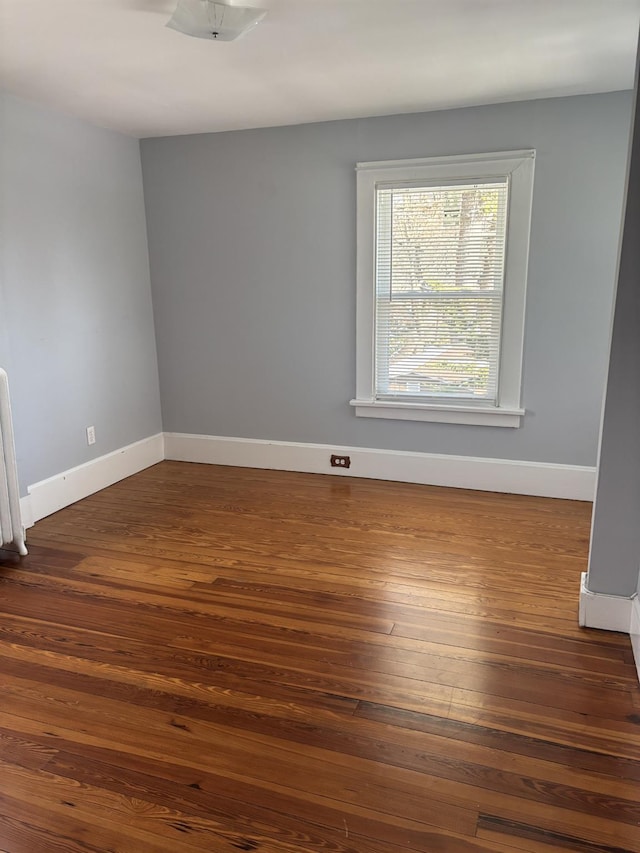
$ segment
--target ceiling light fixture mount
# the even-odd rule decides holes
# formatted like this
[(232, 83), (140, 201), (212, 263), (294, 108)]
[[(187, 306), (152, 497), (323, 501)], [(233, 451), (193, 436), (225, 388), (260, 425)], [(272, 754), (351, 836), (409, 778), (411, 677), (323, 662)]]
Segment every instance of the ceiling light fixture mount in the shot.
[(235, 6), (210, 0), (178, 0), (176, 10), (165, 26), (194, 37), (219, 41), (229, 41), (237, 39), (258, 24), (266, 14), (266, 10), (251, 7)]

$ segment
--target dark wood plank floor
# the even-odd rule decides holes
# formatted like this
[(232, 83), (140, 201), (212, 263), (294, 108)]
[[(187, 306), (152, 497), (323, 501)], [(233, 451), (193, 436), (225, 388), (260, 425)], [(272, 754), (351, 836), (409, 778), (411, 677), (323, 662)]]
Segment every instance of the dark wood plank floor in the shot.
[(38, 523), (30, 533), (30, 556), (22, 560), (4, 551), (0, 563), (0, 813), (0, 850), (12, 853), (229, 853), (241, 850), (268, 853), (478, 853), (640, 851), (640, 695), (627, 636), (577, 628), (577, 591), (587, 557), (590, 504), (331, 477), (164, 462)]

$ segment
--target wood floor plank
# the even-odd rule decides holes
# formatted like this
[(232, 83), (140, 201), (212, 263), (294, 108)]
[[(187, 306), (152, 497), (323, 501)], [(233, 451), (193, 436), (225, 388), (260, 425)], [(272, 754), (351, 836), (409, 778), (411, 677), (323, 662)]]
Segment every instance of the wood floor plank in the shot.
[[(458, 651), (456, 658), (442, 658), (427, 646), (423, 655), (417, 654), (418, 665), (410, 665), (411, 651), (403, 652), (404, 663), (397, 660), (386, 667), (389, 684), (399, 686), (402, 678), (409, 693), (414, 686), (407, 682), (418, 680), (453, 687), (468, 684), (472, 689), (490, 680), (494, 694), (531, 700), (536, 695), (544, 695), (546, 703), (568, 708), (582, 707), (594, 714), (611, 714), (611, 704), (602, 688), (619, 688), (626, 692), (635, 682), (635, 668), (620, 662), (616, 668), (622, 675), (620, 679), (591, 673), (589, 667), (573, 668), (550, 665), (546, 668), (521, 659), (516, 661), (484, 653), (481, 658), (470, 650), (466, 656)], [(64, 597), (67, 616), (86, 626), (107, 621), (115, 631), (120, 615), (129, 613), (125, 624), (117, 630), (129, 636), (149, 636), (154, 628), (162, 624), (162, 606), (173, 605), (175, 599), (152, 597), (154, 614), (146, 620), (141, 593), (135, 607), (131, 603), (121, 604), (117, 610), (104, 598), (98, 603), (92, 589), (76, 595), (71, 587)], [(250, 649), (245, 651), (248, 641), (236, 635), (227, 645), (220, 640), (220, 632), (210, 640), (206, 640), (207, 630), (197, 625), (197, 637), (174, 638), (172, 644), (180, 648), (238, 658), (254, 664), (278, 664), (284, 657), (278, 643), (268, 642), (264, 636)], [(383, 656), (374, 651), (371, 656), (362, 658), (358, 665), (352, 651), (332, 653), (325, 645), (321, 656), (327, 666), (312, 666), (310, 657), (301, 663), (291, 660), (291, 670), (298, 670), (321, 679), (330, 672), (338, 679), (343, 670), (340, 660), (346, 657), (347, 666), (367, 672), (385, 672), (380, 666)], [(31, 590), (28, 597), (17, 594), (11, 587), (12, 579), (6, 579), (0, 590), (0, 600), (8, 613), (27, 613), (35, 603), (44, 616), (63, 610), (55, 599), (60, 592), (51, 590), (39, 600), (36, 591)], [(626, 715), (632, 712), (630, 696), (627, 691), (616, 704), (617, 714)], [(225, 612), (223, 604), (212, 604), (200, 609), (188, 598), (189, 610), (204, 614), (213, 609)], [(76, 600), (82, 612), (74, 617), (73, 608)], [(185, 619), (182, 630), (192, 633), (192, 627)], [(180, 630), (180, 623), (172, 613), (173, 625)], [(448, 655), (450, 646), (437, 650)], [(368, 625), (369, 630), (375, 630), (379, 625)], [(240, 617), (237, 611), (231, 610), (232, 616)], [(193, 621), (194, 613), (189, 611), (189, 618)], [(352, 679), (353, 673), (349, 672), (346, 679)], [(335, 692), (345, 691), (342, 685)], [(229, 631), (228, 621), (224, 630)]]
[[(37, 728), (38, 703), (42, 703), (43, 694), (31, 685), (12, 680), (8, 693), (15, 715), (0, 714), (0, 725), (16, 727), (19, 732), (46, 737), (46, 745), (55, 745), (55, 736), (75, 737), (79, 743), (96, 745), (109, 739), (123, 750), (220, 774), (232, 779), (253, 779), (256, 785), (269, 789), (278, 786), (290, 793), (305, 790), (328, 801), (338, 800), (343, 803), (362, 806), (371, 812), (430, 826), (439, 826), (473, 834), (476, 816), (473, 807), (465, 809), (459, 804), (450, 805), (436, 795), (425, 801), (414, 774), (396, 765), (386, 764), (384, 776), (376, 777), (372, 762), (364, 758), (308, 746), (245, 730), (237, 734), (225, 726), (180, 714), (157, 711), (114, 701), (92, 702), (89, 697), (47, 687), (46, 693), (51, 729)], [(70, 709), (74, 710), (76, 731), (71, 732), (68, 719)], [(146, 732), (143, 747), (138, 744), (140, 728)], [(246, 765), (247, 751), (251, 756), (251, 766)]]
[(143, 853), (256, 850), (266, 853), (563, 853), (640, 853), (640, 694), (628, 637), (577, 628), (577, 594), (588, 551), (590, 504), (392, 483), (164, 462), (39, 522), (30, 533), (28, 558), (0, 552), (0, 789), (0, 849), (10, 853)]
[(585, 770), (640, 782), (640, 750), (635, 758), (616, 756), (609, 753), (561, 744), (532, 735), (526, 735), (457, 720), (406, 710), (360, 702), (355, 712), (356, 715), (397, 727), (434, 734), (452, 740), (478, 744), (515, 754), (537, 758), (568, 766), (575, 769)]
[[(198, 739), (215, 744), (221, 761), (229, 752), (219, 741), (226, 732), (226, 726), (243, 727), (243, 735), (253, 741), (252, 753), (255, 763), (261, 755), (273, 755), (280, 765), (287, 768), (287, 775), (293, 784), (297, 771), (286, 749), (283, 753), (277, 740), (284, 737), (301, 745), (297, 752), (303, 754), (310, 769), (319, 756), (325, 765), (317, 768), (316, 793), (328, 796), (335, 786), (335, 761), (340, 767), (344, 762), (343, 756), (376, 761), (386, 766), (386, 775), (403, 787), (405, 797), (410, 800), (413, 787), (411, 774), (396, 773), (395, 768), (417, 770), (427, 776), (477, 785), (499, 793), (520, 796), (541, 803), (554, 804), (587, 814), (637, 825), (637, 807), (614, 796), (621, 786), (593, 775), (584, 777), (585, 790), (570, 787), (568, 783), (576, 773), (560, 768), (548, 773), (548, 781), (531, 777), (533, 767), (542, 768), (542, 762), (532, 762), (529, 771), (510, 762), (512, 771), (501, 771), (489, 757), (484, 767), (431, 748), (428, 765), (415, 749), (427, 750), (430, 746), (415, 736), (386, 741), (351, 732), (341, 737), (326, 730), (322, 739), (307, 727), (287, 720), (284, 725), (270, 725), (266, 718), (258, 725), (246, 725), (247, 719), (236, 710), (231, 715), (219, 709), (185, 704), (171, 704), (172, 696), (157, 705), (170, 713), (167, 718), (157, 714), (142, 713), (140, 703), (145, 697), (131, 701), (144, 725), (162, 730), (163, 724), (171, 725)], [(466, 811), (459, 805), (448, 804), (435, 794), (435, 804), (431, 801), (412, 817), (432, 825), (455, 828), (461, 833)], [(118, 703), (109, 702), (109, 720), (114, 738), (123, 737), (127, 745), (132, 737), (124, 731), (119, 715)], [(88, 703), (77, 697), (73, 704), (83, 725), (93, 728), (101, 722), (87, 707)], [(10, 684), (8, 694), (20, 712), (33, 718), (35, 712), (24, 703), (24, 691), (15, 702), (14, 684)], [(379, 800), (369, 806), (374, 809), (392, 808), (397, 816), (411, 817), (397, 811), (401, 806), (393, 805), (391, 794), (386, 793), (384, 806)], [(347, 759), (355, 785), (366, 763)], [(55, 695), (57, 701), (71, 701), (72, 693), (49, 688), (46, 693)], [(317, 787), (323, 775), (331, 780), (329, 787)], [(39, 698), (33, 682), (29, 685), (31, 697)], [(215, 720), (215, 726), (201, 725), (200, 720)], [(233, 775), (238, 762), (225, 765)], [(262, 781), (273, 781), (267, 772)], [(468, 812), (466, 830), (470, 829)], [(311, 742), (317, 748), (307, 748)]]
[(578, 853), (623, 853), (628, 853), (628, 849), (613, 845), (590, 842), (577, 836), (533, 826), (521, 821), (504, 819), (491, 815), (482, 814), (479, 819), (478, 826), (478, 837), (500, 841), (511, 841), (524, 850), (544, 853), (551, 846), (556, 851), (578, 851)]
[[(490, 732), (513, 734), (527, 741), (531, 738), (554, 745), (609, 757), (635, 760), (640, 757), (640, 729), (637, 725), (565, 712), (525, 703), (480, 704), (491, 697), (477, 695), (474, 703), (468, 693), (465, 704), (424, 696), (419, 714), (430, 714), (438, 721), (459, 721)], [(293, 690), (277, 697), (267, 695), (270, 685), (246, 683), (240, 691), (188, 677), (146, 672), (143, 683), (151, 690), (166, 692), (198, 701), (293, 719), (309, 719), (309, 705), (313, 706), (315, 719), (324, 721), (327, 714), (343, 716), (352, 714), (357, 706), (356, 701), (340, 697)], [(111, 692), (114, 684), (140, 687), (140, 671), (126, 666), (81, 658), (14, 642), (0, 644), (0, 653), (6, 671), (9, 661), (14, 661), (25, 675), (34, 670), (49, 672), (40, 680), (62, 684), (67, 676), (96, 678), (110, 682), (94, 692)], [(35, 620), (24, 619), (31, 640)], [(22, 640), (21, 631), (13, 631), (13, 639)]]
[[(82, 781), (113, 792), (147, 800), (166, 808), (178, 808), (185, 813), (234, 827), (246, 837), (258, 834), (272, 842), (296, 839), (312, 850), (339, 849), (350, 846), (345, 842), (345, 824), (348, 829), (347, 838), (364, 837), (369, 849), (387, 850), (387, 844), (399, 842), (417, 850), (428, 850), (427, 839), (437, 838), (440, 831), (435, 827), (426, 828), (411, 821), (367, 814), (364, 809), (355, 807), (351, 810), (324, 805), (317, 799), (312, 802), (262, 789), (234, 786), (232, 781), (201, 772), (197, 774), (198, 782), (191, 782), (195, 774), (190, 768), (170, 767), (141, 759), (136, 767), (123, 767), (117, 755), (104, 756), (118, 762), (117, 766), (96, 758), (88, 760), (71, 753), (60, 752), (48, 765), (47, 770), (58, 775)], [(442, 833), (454, 840), (461, 841), (458, 834)], [(465, 828), (463, 818), (458, 827), (461, 834)], [(177, 790), (175, 782), (182, 786)], [(380, 839), (388, 839), (379, 845)], [(247, 802), (248, 791), (252, 794)]]
[[(29, 795), (29, 803), (6, 796), (8, 815), (0, 819), (4, 837), (11, 846), (5, 853), (33, 853), (34, 849), (68, 853), (157, 853), (167, 850), (188, 853), (204, 849), (211, 853), (233, 853), (238, 850), (278, 853), (400, 853), (410, 848), (423, 853), (514, 853), (514, 847), (479, 838), (463, 838), (450, 833), (427, 831), (415, 839), (396, 829), (396, 838), (408, 838), (400, 845), (376, 840), (361, 833), (362, 824), (351, 815), (341, 817), (341, 828), (331, 831), (318, 825), (314, 819), (308, 824), (298, 819), (290, 829), (286, 815), (273, 813), (278, 822), (275, 839), (264, 834), (270, 829), (262, 824), (255, 828), (237, 816), (244, 808), (237, 802), (233, 807), (233, 830), (206, 818), (201, 818), (191, 799), (188, 814), (137, 798), (133, 801), (111, 796), (108, 790), (93, 788), (83, 783), (80, 793), (75, 785), (68, 793), (72, 798), (52, 807), (47, 796)], [(96, 803), (106, 801), (121, 818), (118, 822), (95, 817)], [(49, 775), (44, 781), (49, 787), (52, 780), (64, 786), (64, 777)], [(198, 790), (204, 794), (207, 814), (211, 811), (211, 799), (201, 785)], [(191, 842), (176, 841), (174, 830)], [(91, 797), (88, 809), (82, 801), (87, 795)]]

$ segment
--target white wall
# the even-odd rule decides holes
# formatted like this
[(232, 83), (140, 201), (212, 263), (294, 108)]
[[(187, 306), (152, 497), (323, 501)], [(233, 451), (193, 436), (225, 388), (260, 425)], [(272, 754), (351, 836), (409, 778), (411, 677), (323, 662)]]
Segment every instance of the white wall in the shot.
[[(590, 466), (595, 464), (623, 193), (632, 96), (627, 92), (498, 105), (452, 111), (142, 141), (142, 155), (164, 423), (166, 431), (463, 455)], [(524, 370), (524, 426), (511, 429), (357, 419), (348, 401), (355, 395), (355, 162), (505, 150), (537, 148)]]
[[(7, 369), (11, 382), (21, 493), (31, 484), (161, 430), (158, 379), (151, 300), (145, 218), (138, 141), (31, 105), (8, 95), (0, 101), (1, 137), (0, 169), (2, 254), (0, 284), (0, 365)], [(86, 425), (96, 426), (97, 442), (92, 448), (86, 444)]]

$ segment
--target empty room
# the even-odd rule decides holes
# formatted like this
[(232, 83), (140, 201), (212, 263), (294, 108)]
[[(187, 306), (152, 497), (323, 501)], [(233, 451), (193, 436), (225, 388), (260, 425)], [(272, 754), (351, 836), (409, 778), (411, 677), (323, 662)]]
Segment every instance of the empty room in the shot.
[(638, 0), (0, 0), (0, 853), (563, 853), (640, 853), (640, 118), (637, 112)]

